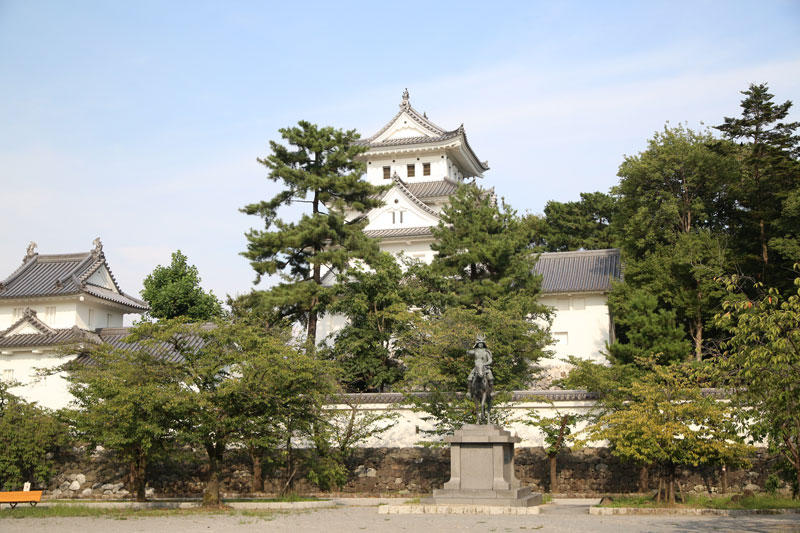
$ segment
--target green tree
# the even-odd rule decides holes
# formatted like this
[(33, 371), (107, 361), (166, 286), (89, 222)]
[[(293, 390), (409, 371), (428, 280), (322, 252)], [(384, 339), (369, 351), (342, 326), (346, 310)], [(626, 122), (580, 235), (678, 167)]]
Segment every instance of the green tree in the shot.
[(748, 264), (744, 265), (745, 271), (755, 273), (760, 281), (788, 290), (791, 284), (785, 284), (792, 264), (800, 259), (795, 253), (800, 246), (800, 232), (797, 225), (787, 223), (796, 213), (796, 204), (800, 189), (800, 164), (797, 159), (800, 152), (800, 136), (797, 132), (800, 122), (785, 122), (792, 105), (791, 100), (780, 104), (773, 102), (774, 95), (770, 93), (767, 84), (752, 84), (742, 93), (745, 97), (741, 102), (742, 117), (725, 117), (724, 123), (716, 127), (729, 140), (739, 144), (721, 145), (722, 152), (732, 153), (741, 161), (742, 175), (734, 188), (738, 204), (741, 222), (737, 230), (737, 241)]
[(609, 307), (615, 317), (616, 324), (622, 332), (615, 341), (607, 346), (608, 354), (615, 363), (633, 364), (638, 357), (654, 356), (661, 364), (685, 360), (690, 351), (690, 345), (685, 336), (685, 330), (677, 323), (674, 310), (659, 307), (657, 298), (644, 290), (637, 290), (625, 285), (614, 290), (609, 299)]
[(486, 306), (480, 311), (462, 307), (453, 307), (436, 316), (418, 316), (413, 326), (404, 331), (397, 339), (396, 346), (406, 368), (403, 386), (408, 393), (407, 398), (417, 410), (428, 413), (428, 418), (435, 422), (435, 430), (425, 433), (437, 438), (445, 435), (467, 423), (474, 422), (476, 413), (471, 399), (454, 393), (467, 391), (467, 379), (475, 360), (466, 352), (474, 345), (477, 334), (483, 334), (493, 355), (494, 389), (498, 392), (492, 414), (496, 421), (505, 414), (499, 406), (511, 391), (527, 388), (538, 370), (534, 363), (547, 354), (544, 348), (549, 342), (549, 334), (544, 328), (520, 316), (515, 316), (504, 310)]
[(94, 446), (101, 446), (114, 452), (127, 464), (131, 486), (137, 501), (146, 501), (147, 468), (153, 458), (164, 452), (167, 446), (175, 441), (175, 428), (183, 416), (182, 406), (179, 402), (180, 392), (175, 364), (158, 354), (133, 344), (126, 349), (117, 349), (107, 344), (91, 346), (78, 361), (67, 364), (69, 389), (75, 400), (76, 408), (68, 413), (76, 432)]
[(68, 429), (47, 410), (39, 407), (34, 403), (27, 402), (9, 392), (7, 383), (0, 382), (0, 490), (21, 490), (23, 482), (30, 482), (36, 486), (44, 486), (54, 473), (54, 455), (69, 442)]
[[(800, 276), (793, 281), (797, 288), (796, 293), (784, 298), (776, 288), (771, 288), (756, 300), (735, 297), (725, 303), (725, 312), (717, 316), (720, 326), (729, 328), (731, 337), (722, 345), (725, 351), (719, 359), (721, 384), (731, 390), (741, 425), (756, 441), (766, 439), (773, 450), (779, 452), (793, 468), (795, 498), (800, 490)], [(728, 280), (729, 290), (738, 292), (736, 277)]]
[(546, 251), (553, 252), (586, 249), (602, 249), (615, 247), (617, 243), (616, 237), (612, 234), (611, 222), (614, 217), (616, 198), (600, 192), (580, 193), (580, 201), (566, 202), (548, 201), (544, 208), (545, 220), (543, 235)]
[(537, 302), (541, 278), (533, 271), (537, 256), (529, 248), (532, 228), (517, 216), (516, 212), (503, 202), (498, 205), (491, 193), (473, 185), (462, 185), (456, 192), (442, 211), (439, 225), (432, 231), (436, 242), (430, 247), (437, 253), (430, 266), (431, 280), (437, 283), (426, 288), (426, 293), (440, 296), (445, 306), (460, 306), (480, 311), (485, 307), (513, 309), (522, 316), (542, 314), (545, 309)]
[[(309, 402), (319, 402), (319, 389), (329, 392), (324, 363), (300, 352), (288, 345), (285, 336), (265, 334), (264, 330), (243, 322), (235, 323), (219, 320), (212, 324), (199, 325), (190, 323), (182, 318), (154, 323), (144, 323), (133, 330), (130, 339), (151, 352), (168, 354), (175, 362), (176, 379), (181, 392), (175, 399), (182, 414), (177, 430), (184, 440), (205, 450), (208, 463), (208, 474), (203, 499), (204, 505), (219, 506), (221, 475), (224, 456), (231, 444), (265, 434), (248, 428), (255, 423), (271, 424), (288, 445), (307, 418), (316, 416), (316, 410), (309, 407)], [(291, 445), (285, 452), (291, 456)]]
[[(354, 130), (344, 131), (300, 121), (297, 126), (278, 130), (289, 146), (270, 141), (271, 155), (258, 161), (269, 169), (268, 179), (282, 183), (285, 188), (272, 199), (247, 205), (241, 210), (247, 214), (260, 216), (265, 222), (264, 230), (252, 229), (247, 233), (248, 249), (241, 254), (248, 258), (257, 275), (256, 283), (265, 275), (281, 274), (282, 282), (265, 293), (266, 305), (278, 317), (306, 325), (308, 342), (316, 343), (317, 317), (325, 312), (333, 297), (334, 289), (321, 285), (325, 268), (343, 271), (354, 257), (362, 257), (376, 246), (364, 236), (362, 231), (367, 222), (363, 214), (382, 203), (378, 195), (382, 189), (363, 180), (364, 163), (356, 159), (367, 148), (356, 143), (358, 136)], [(303, 213), (297, 222), (288, 222), (278, 218), (278, 208), (300, 202), (309, 204), (311, 213)]]
[(621, 243), (629, 259), (639, 259), (666, 245), (673, 245), (681, 234), (688, 234), (701, 228), (717, 232), (724, 230), (729, 223), (734, 201), (730, 194), (730, 186), (738, 177), (738, 167), (732, 159), (710, 148), (716, 141), (709, 131), (697, 132), (680, 125), (675, 127), (666, 127), (651, 139), (646, 150), (634, 156), (627, 156), (619, 169), (620, 183), (611, 190), (617, 201), (617, 212), (614, 220), (615, 232), (621, 235)]
[(200, 279), (197, 268), (193, 265), (189, 265), (187, 257), (179, 250), (172, 254), (172, 262), (167, 266), (158, 265), (144, 280), (141, 295), (150, 306), (149, 315), (158, 319), (169, 319), (179, 317), (185, 317), (195, 320), (209, 320), (213, 318), (222, 316), (223, 311), (220, 302), (212, 292), (205, 293), (200, 285)]
[[(395, 347), (406, 368), (404, 388), (409, 391), (428, 391), (424, 396), (409, 394), (408, 399), (437, 420), (435, 436), (459, 427), (474, 415), (471, 400), (451, 394), (468, 388), (466, 380), (475, 362), (466, 352), (472, 347), (478, 334), (484, 334), (494, 357), (493, 369), (495, 390), (506, 392), (528, 386), (537, 370), (535, 363), (547, 353), (545, 348), (550, 342), (548, 328), (549, 310), (538, 302), (541, 278), (533, 271), (537, 256), (529, 247), (535, 225), (519, 218), (513, 210), (502, 201), (498, 206), (491, 193), (472, 185), (464, 185), (457, 190), (449, 205), (443, 209), (439, 226), (432, 231), (438, 242), (431, 247), (438, 253), (429, 266), (421, 265), (409, 269), (407, 277), (411, 298), (419, 310), (412, 325), (399, 335)], [(492, 415), (499, 416), (502, 412), (495, 408)]]
[(729, 405), (703, 393), (701, 385), (708, 380), (700, 371), (686, 364), (663, 366), (650, 363), (650, 371), (625, 390), (628, 400), (621, 407), (600, 416), (597, 422), (587, 428), (586, 438), (590, 441), (610, 441), (612, 454), (640, 465), (655, 465), (660, 468), (661, 478), (657, 500), (661, 501), (663, 488), (666, 503), (675, 504), (677, 468), (710, 464), (729, 464), (742, 461), (752, 450), (737, 433)]
[(332, 358), (342, 370), (344, 388), (349, 392), (382, 391), (402, 378), (402, 368), (398, 359), (394, 354), (393, 341), (398, 334), (410, 324), (409, 302), (403, 269), (389, 253), (380, 253), (373, 256), (367, 264), (359, 262), (343, 272), (336, 287), (336, 300), (328, 311), (347, 318), (345, 326), (334, 334), (331, 345), (326, 351), (326, 356)]
[(282, 494), (291, 489), (300, 465), (295, 453), (296, 442), (306, 442), (312, 439), (315, 427), (328, 419), (324, 405), (337, 390), (333, 370), (328, 363), (289, 346), (290, 340), (287, 333), (273, 330), (267, 336), (256, 328), (239, 326), (234, 327), (236, 343), (249, 355), (236, 366), (238, 378), (230, 386), (240, 419), (236, 435), (248, 448), (254, 461), (253, 486), (263, 486), (259, 466), (264, 454), (272, 456), (277, 464), (283, 466), (285, 473)]
[(324, 408), (318, 423), (314, 424), (311, 439), (314, 447), (310, 463), (309, 479), (323, 490), (330, 490), (333, 486), (340, 487), (344, 485), (355, 470), (356, 450), (367, 443), (370, 439), (376, 438), (396, 425), (399, 415), (395, 412), (379, 412), (364, 410), (351, 398), (343, 394), (335, 405), (329, 405)]
[(558, 455), (565, 449), (569, 449), (573, 443), (574, 439), (573, 431), (577, 424), (585, 417), (571, 413), (563, 412), (554, 407), (553, 402), (546, 400), (553, 412), (553, 416), (546, 417), (541, 414), (538, 409), (530, 409), (527, 417), (521, 420), (524, 424), (535, 427), (541, 431), (544, 437), (544, 450), (548, 457), (550, 481), (550, 493), (558, 493), (557, 462)]
[(735, 160), (712, 149), (715, 141), (709, 132), (696, 132), (682, 126), (666, 128), (649, 141), (647, 150), (635, 156), (627, 157), (619, 169), (620, 183), (612, 190), (617, 199), (617, 214), (612, 224), (613, 231), (620, 236), (625, 268), (625, 283), (615, 287), (611, 301), (621, 305), (614, 311), (621, 338), (637, 334), (627, 329), (625, 323), (641, 319), (623, 315), (628, 305), (624, 302), (631, 292), (643, 291), (658, 298), (657, 307), (672, 313), (693, 342), (695, 359), (700, 360), (718, 340), (709, 327), (723, 295), (715, 279), (733, 269), (736, 261), (728, 253), (726, 235), (730, 227), (735, 201), (730, 192), (739, 172)]

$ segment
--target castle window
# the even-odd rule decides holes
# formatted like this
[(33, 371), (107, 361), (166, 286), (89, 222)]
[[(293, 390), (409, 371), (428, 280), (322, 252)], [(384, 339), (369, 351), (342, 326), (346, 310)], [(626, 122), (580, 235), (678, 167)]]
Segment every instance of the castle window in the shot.
[(383, 178), (386, 179), (390, 179), (391, 175), (390, 176), (391, 168), (390, 166), (384, 166), (383, 169)]
[(93, 309), (89, 309), (88, 312), (88, 328), (91, 329), (94, 325), (95, 322), (94, 311)]
[(14, 370), (12, 369), (4, 369), (2, 373), (2, 380), (7, 383), (10, 383), (14, 381)]
[(392, 224), (395, 224), (396, 222), (396, 212), (394, 211), (392, 211)]
[(400, 211), (399, 214), (399, 221), (402, 225), (403, 221), (403, 211)]
[(407, 177), (415, 177), (415, 164), (408, 164), (407, 167)]
[(24, 308), (20, 307), (18, 307), (13, 309), (13, 320), (15, 321), (23, 317), (24, 312)]
[(423, 175), (426, 176), (430, 176), (431, 172), (431, 168), (430, 163), (423, 163)]
[(555, 342), (555, 344), (560, 345), (567, 345), (569, 342), (568, 336), (568, 332), (556, 332), (553, 334), (553, 338)]

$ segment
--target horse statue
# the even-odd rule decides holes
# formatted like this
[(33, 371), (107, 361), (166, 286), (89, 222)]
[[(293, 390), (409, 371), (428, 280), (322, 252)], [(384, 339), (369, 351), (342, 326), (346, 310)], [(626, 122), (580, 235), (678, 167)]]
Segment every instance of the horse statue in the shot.
[(474, 357), (475, 365), (468, 378), (469, 388), (469, 392), (475, 404), (476, 417), (478, 424), (489, 424), (489, 416), (491, 409), (494, 378), (491, 369), (492, 359), (492, 355), (486, 346), (484, 336), (479, 335), (472, 349), (466, 352)]

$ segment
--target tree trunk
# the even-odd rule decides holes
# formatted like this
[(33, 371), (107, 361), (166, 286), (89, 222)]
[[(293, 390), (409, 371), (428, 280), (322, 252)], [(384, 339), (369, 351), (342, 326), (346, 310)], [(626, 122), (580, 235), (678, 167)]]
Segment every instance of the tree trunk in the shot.
[(726, 466), (722, 465), (721, 471), (721, 475), (720, 486), (721, 484), (720, 493), (725, 494), (728, 489), (728, 475)]
[[(693, 337), (695, 348), (695, 358), (698, 362), (702, 361), (703, 332), (703, 322), (698, 309), (698, 316), (695, 321), (695, 325), (693, 329)], [(698, 298), (700, 297), (698, 292)]]
[(261, 457), (257, 450), (251, 450), (249, 453), (253, 463), (253, 467), (251, 485), (251, 492), (263, 492), (264, 488), (264, 483), (262, 471), (262, 464)]
[(668, 476), (667, 490), (668, 492), (667, 501), (669, 505), (675, 505), (675, 469), (674, 465), (669, 467)]
[(663, 475), (659, 475), (659, 482), (656, 497), (656, 503), (661, 503), (662, 499), (662, 494), (664, 483)]
[(649, 481), (649, 475), (648, 466), (645, 465), (641, 467), (639, 475), (638, 489), (640, 493), (645, 493), (648, 491)]
[(220, 471), (222, 464), (222, 455), (221, 451), (222, 447), (218, 444), (206, 446), (209, 462), (209, 472), (203, 496), (202, 505), (208, 507), (218, 507), (221, 505), (220, 490)]
[(136, 458), (129, 463), (129, 478), (132, 491), (134, 493), (136, 501), (146, 501), (146, 458), (140, 450), (137, 454)]
[(293, 460), (291, 436), (291, 431), (286, 440), (286, 452), (287, 456), (286, 463), (286, 477), (284, 486), (281, 491), (281, 495), (285, 494), (290, 490), (293, 485), (293, 479), (295, 474)]
[(558, 490), (557, 469), (557, 456), (554, 454), (549, 456), (550, 487), (551, 494), (555, 494)]
[[(316, 348), (316, 337), (318, 317), (316, 307), (318, 303), (318, 299), (315, 294), (310, 302), (307, 332), (307, 344)], [(312, 279), (318, 288), (321, 284), (321, 266), (314, 261)], [(316, 215), (319, 211), (319, 191), (315, 191), (312, 203), (312, 213)], [(313, 255), (311, 260), (315, 261), (317, 256), (321, 250), (315, 246)], [(317, 153), (317, 162), (321, 156)]]
[(766, 271), (768, 264), (768, 252), (766, 235), (765, 230), (765, 223), (763, 219), (759, 219), (760, 233), (760, 238), (761, 242), (762, 254), (764, 278), (766, 284)]

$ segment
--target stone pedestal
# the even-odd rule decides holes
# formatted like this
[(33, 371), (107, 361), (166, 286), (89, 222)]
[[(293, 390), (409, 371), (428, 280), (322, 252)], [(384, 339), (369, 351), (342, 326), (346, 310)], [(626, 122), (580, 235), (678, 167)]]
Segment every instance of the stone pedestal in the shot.
[(539, 493), (532, 493), (530, 487), (522, 487), (514, 472), (514, 444), (520, 442), (520, 438), (496, 425), (484, 425), (470, 424), (464, 426), (453, 435), (445, 439), (451, 445), (451, 478), (442, 489), (434, 490), (431, 498), (426, 499), (422, 503), (449, 504), (469, 504), (522, 507), (541, 504), (543, 496)]

